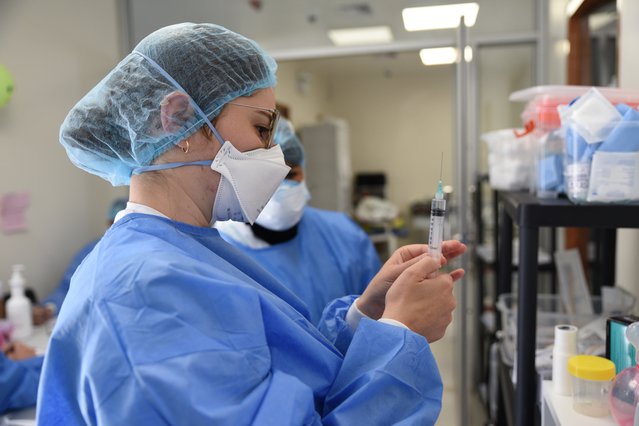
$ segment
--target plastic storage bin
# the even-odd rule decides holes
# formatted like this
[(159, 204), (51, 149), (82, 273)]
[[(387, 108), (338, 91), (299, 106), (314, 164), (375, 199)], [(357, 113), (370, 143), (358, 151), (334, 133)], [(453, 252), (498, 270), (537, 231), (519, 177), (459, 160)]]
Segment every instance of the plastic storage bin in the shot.
[[(560, 134), (548, 135), (561, 127), (559, 108), (566, 106), (576, 98), (585, 94), (593, 87), (590, 86), (537, 86), (515, 92), (510, 95), (509, 100), (517, 102), (528, 102), (521, 116), (523, 122), (528, 129), (534, 129), (533, 136), (538, 145), (537, 158), (536, 164), (532, 172), (535, 177), (535, 184), (534, 188), (540, 198), (556, 197), (558, 193), (567, 192), (573, 202), (587, 202), (590, 179), (590, 162), (580, 161), (560, 160), (560, 150), (558, 146), (561, 142)], [(639, 107), (639, 90), (634, 90), (600, 87), (596, 89), (608, 100), (615, 105), (622, 103), (634, 108)], [(593, 199), (599, 197), (594, 194)]]
[(575, 129), (570, 127), (565, 130), (564, 176), (567, 196), (575, 203), (635, 203), (639, 202), (639, 111), (629, 111), (637, 116), (637, 121), (620, 121), (614, 125), (609, 136), (602, 142), (589, 144), (582, 139)]
[[(587, 92), (593, 86), (559, 85), (546, 85), (544, 86), (536, 86), (514, 92), (509, 96), (509, 100), (515, 102), (526, 102), (528, 103), (522, 115), (523, 122), (533, 121), (536, 129), (545, 130), (552, 130), (560, 127), (560, 120), (557, 107), (561, 105), (568, 105), (571, 101)], [(596, 87), (604, 96), (614, 104), (624, 103), (632, 107), (639, 107), (639, 90), (635, 90), (603, 87)]]
[[(554, 343), (554, 326), (561, 324), (571, 324), (580, 328), (599, 318), (604, 318), (609, 316), (630, 313), (636, 301), (632, 295), (615, 286), (614, 291), (619, 292), (624, 296), (611, 298), (611, 303), (603, 309), (601, 296), (592, 296), (594, 314), (569, 314), (565, 311), (560, 294), (538, 294), (536, 348), (541, 349)], [(517, 296), (512, 293), (506, 293), (499, 296), (497, 306), (500, 313), (503, 334), (502, 349), (503, 361), (512, 367), (515, 355), (517, 332)]]
[(535, 163), (531, 161), (535, 154), (535, 142), (530, 133), (520, 137), (516, 135), (524, 129), (503, 129), (482, 134), (482, 138), (488, 147), (489, 182), (492, 188), (500, 190), (525, 190), (529, 189), (533, 180), (533, 167)]
[(535, 170), (536, 182), (536, 192), (538, 197), (543, 198), (556, 198), (558, 194), (564, 192), (564, 139), (559, 129), (555, 129), (540, 136), (538, 140), (537, 159)]
[(615, 366), (613, 362), (605, 358), (591, 355), (575, 355), (568, 360), (568, 370), (572, 377), (573, 389), (573, 409), (582, 414), (593, 417), (603, 417), (607, 416), (609, 412), (608, 399), (608, 394), (611, 383), (615, 376)]

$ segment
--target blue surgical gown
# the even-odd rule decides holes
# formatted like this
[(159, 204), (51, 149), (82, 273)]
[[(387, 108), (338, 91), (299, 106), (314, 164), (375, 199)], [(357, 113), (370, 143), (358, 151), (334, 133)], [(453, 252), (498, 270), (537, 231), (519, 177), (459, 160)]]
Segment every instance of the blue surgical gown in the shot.
[(12, 410), (22, 409), (35, 406), (37, 397), (38, 384), (42, 367), (43, 357), (39, 356), (20, 361), (13, 361), (8, 358), (0, 351), (0, 413)]
[(348, 296), (333, 302), (326, 311), (319, 329), (310, 322), (304, 304), (258, 264), (223, 240), (215, 229), (196, 227), (145, 214), (130, 214), (114, 224), (77, 270), (55, 326), (46, 354), (38, 401), (38, 424), (234, 425), (257, 424), (277, 425), (434, 424), (441, 408), (442, 383), (427, 340), (409, 330), (364, 318), (353, 333), (343, 318), (354, 297)]
[(220, 232), (223, 238), (240, 249), (270, 272), (305, 303), (309, 310), (311, 321), (317, 324), (325, 307), (331, 301), (342, 296), (361, 294), (382, 265), (372, 243), (364, 231), (343, 213), (322, 210), (306, 206), (295, 237), (291, 240), (262, 248), (252, 248)]
[(53, 303), (56, 307), (56, 312), (60, 312), (59, 311), (69, 289), (71, 277), (72, 277), (75, 271), (84, 259), (97, 243), (99, 238), (88, 243), (77, 252), (67, 267), (55, 291), (44, 300), (43, 304)]

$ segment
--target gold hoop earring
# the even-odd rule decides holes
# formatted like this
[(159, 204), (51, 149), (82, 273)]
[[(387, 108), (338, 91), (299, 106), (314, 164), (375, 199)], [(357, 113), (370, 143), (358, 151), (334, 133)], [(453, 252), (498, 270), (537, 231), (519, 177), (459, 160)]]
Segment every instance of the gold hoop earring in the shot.
[(185, 147), (181, 147), (181, 148), (183, 152), (183, 153), (187, 154), (189, 151), (190, 146), (189, 141), (187, 138), (186, 143), (186, 149)]

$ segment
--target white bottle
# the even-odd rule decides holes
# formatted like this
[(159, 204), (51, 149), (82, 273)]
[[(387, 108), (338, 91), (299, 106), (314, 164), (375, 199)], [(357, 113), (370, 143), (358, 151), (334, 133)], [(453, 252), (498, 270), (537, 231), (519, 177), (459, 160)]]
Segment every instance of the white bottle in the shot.
[(31, 304), (30, 300), (24, 295), (25, 281), (23, 274), (23, 265), (17, 264), (13, 266), (13, 272), (9, 282), (11, 290), (11, 295), (6, 304), (6, 315), (8, 320), (13, 324), (14, 328), (12, 336), (15, 339), (23, 339), (30, 336), (33, 330)]
[(577, 336), (578, 328), (572, 325), (563, 324), (555, 326), (555, 335), (553, 353), (552, 375), (553, 387), (556, 394), (569, 396), (572, 395), (572, 379), (568, 370), (567, 364), (570, 357), (577, 354)]

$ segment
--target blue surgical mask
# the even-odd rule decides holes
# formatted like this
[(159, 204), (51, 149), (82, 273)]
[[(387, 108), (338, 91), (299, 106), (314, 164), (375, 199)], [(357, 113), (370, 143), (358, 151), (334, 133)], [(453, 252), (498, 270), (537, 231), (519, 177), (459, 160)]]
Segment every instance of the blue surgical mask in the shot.
[(304, 208), (310, 198), (310, 194), (304, 181), (300, 182), (287, 179), (282, 182), (257, 218), (256, 223), (265, 228), (275, 231), (281, 231), (289, 229), (296, 225), (302, 218)]

